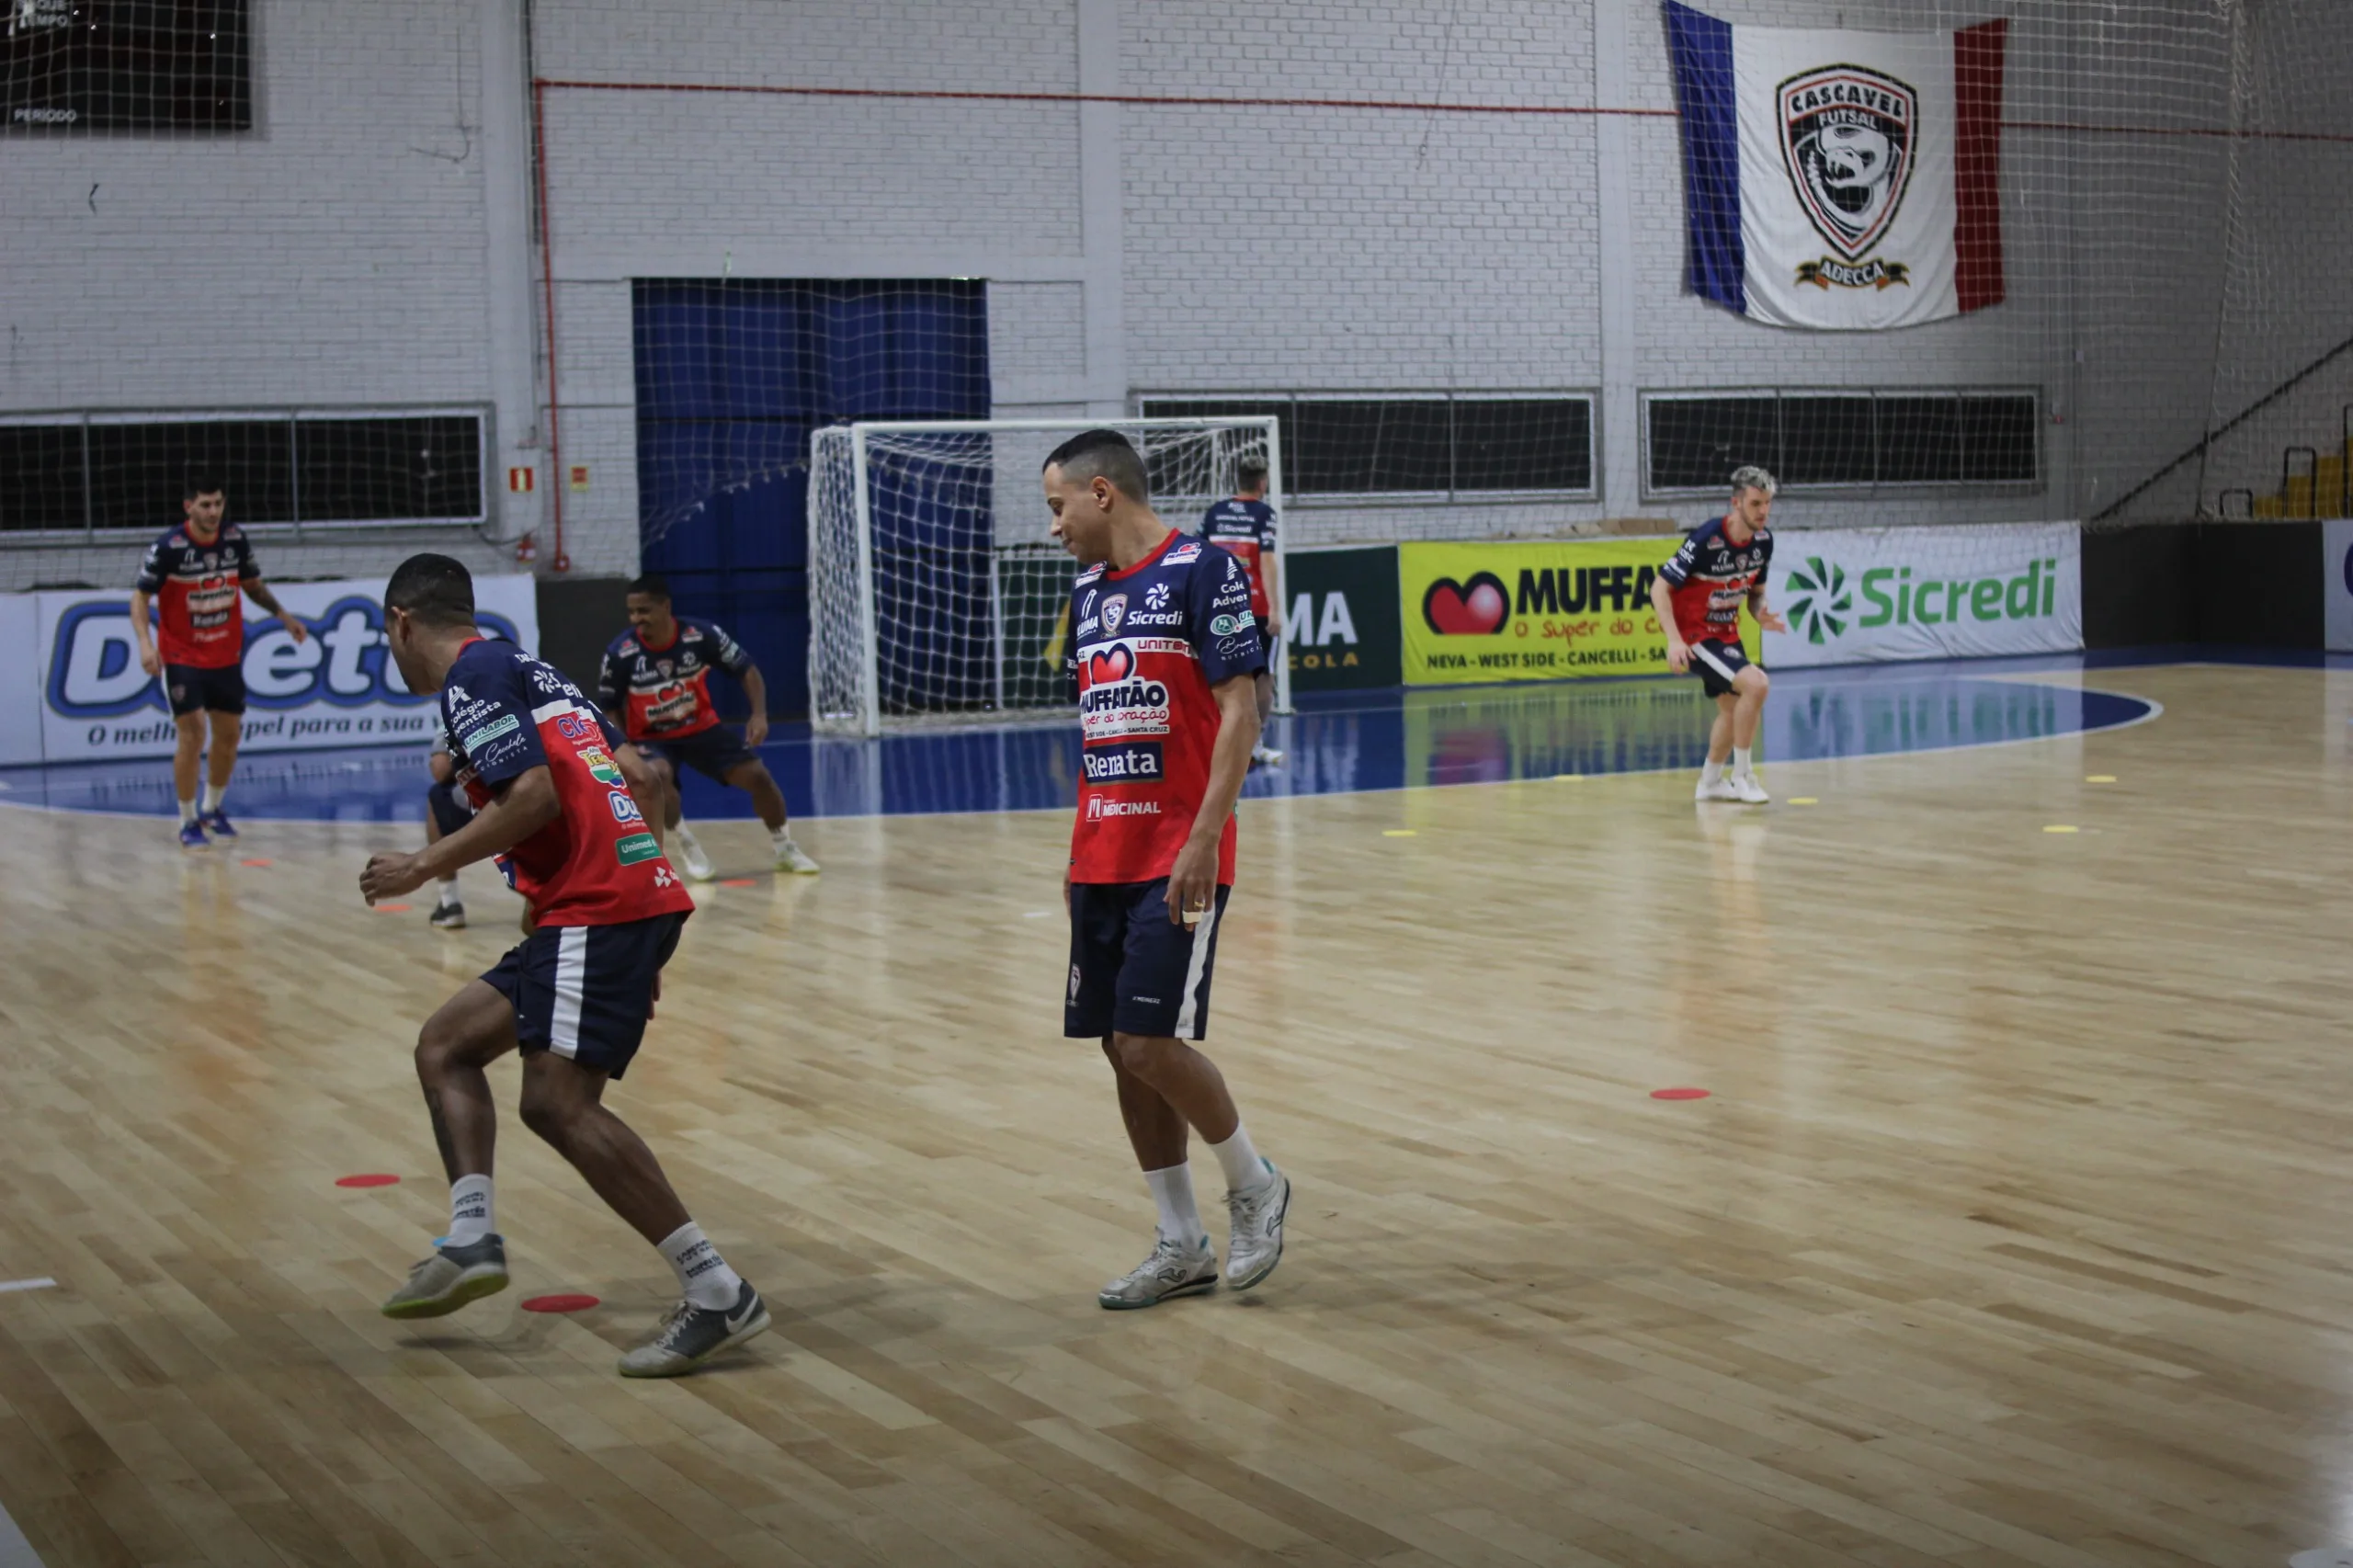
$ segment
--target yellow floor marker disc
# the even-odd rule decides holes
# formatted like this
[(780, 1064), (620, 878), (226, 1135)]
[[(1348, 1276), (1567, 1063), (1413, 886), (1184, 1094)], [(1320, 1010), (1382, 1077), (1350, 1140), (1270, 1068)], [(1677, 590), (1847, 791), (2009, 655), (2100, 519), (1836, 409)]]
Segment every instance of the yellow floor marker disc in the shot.
[(1416, 830), (1405, 829), (1394, 829), (1391, 830), (1383, 830), (1383, 836), (1392, 837), (1409, 837), (1416, 835)]
[(2047, 834), (2075, 834), (2080, 831), (2077, 826), (2065, 824), (2052, 824), (2044, 826), (2043, 831)]
[(1788, 803), (1791, 805), (1814, 805), (1819, 803), (1818, 798), (1811, 797), (1791, 797)]
[(2117, 777), (2112, 775), (2090, 775), (2086, 777), (2086, 783), (2103, 784), (2113, 783), (2117, 781)]

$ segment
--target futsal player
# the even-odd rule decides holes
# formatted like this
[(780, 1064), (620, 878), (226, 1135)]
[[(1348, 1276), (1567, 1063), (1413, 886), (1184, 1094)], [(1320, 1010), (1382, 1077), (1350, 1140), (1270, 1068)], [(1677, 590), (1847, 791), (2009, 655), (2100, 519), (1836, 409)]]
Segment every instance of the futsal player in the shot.
[(1083, 774), (1065, 889), (1073, 937), (1064, 1035), (1099, 1040), (1112, 1068), (1126, 1131), (1159, 1212), (1153, 1255), (1097, 1295), (1105, 1309), (1135, 1309), (1216, 1289), (1220, 1267), (1198, 1211), (1188, 1160), (1188, 1131), (1208, 1142), (1226, 1177), (1231, 1226), (1224, 1278), (1234, 1290), (1258, 1285), (1280, 1262), (1290, 1182), (1256, 1150), (1218, 1067), (1190, 1043), (1205, 1038), (1217, 933), (1233, 877), (1236, 838), (1233, 813), (1259, 729), (1255, 683), (1266, 666), (1245, 570), (1234, 557), (1173, 530), (1152, 511), (1143, 462), (1124, 436), (1100, 428), (1074, 437), (1049, 455), (1041, 478), (1055, 536), (1084, 567), (1074, 583), (1071, 619), (1082, 725)]
[[(437, 749), (427, 760), (434, 781), (427, 790), (426, 833), (428, 850), (445, 837), (461, 830), (472, 814), (471, 804), (457, 790), (456, 767), (449, 749)], [(457, 867), (451, 866), (438, 879), (438, 903), (427, 919), (434, 927), (455, 930), (466, 927), (466, 915), (459, 894)]]
[[(297, 645), (308, 640), (304, 623), (286, 611), (265, 584), (250, 543), (240, 528), (224, 522), (225, 491), (219, 478), (197, 470), (184, 484), (183, 520), (149, 546), (131, 597), (131, 616), (142, 671), (161, 676), (177, 733), (172, 773), (180, 813), (179, 842), (185, 850), (205, 849), (210, 837), (234, 838), (237, 832), (225, 814), (224, 796), (233, 770), (245, 704), (242, 597), (248, 597), (280, 621)], [(210, 725), (209, 767), (199, 805), (198, 783)], [(160, 648), (148, 622), (152, 600), (160, 619)]]
[[(660, 818), (673, 835), (683, 867), (698, 881), (715, 876), (711, 862), (682, 819), (677, 769), (687, 766), (719, 782), (746, 790), (771, 837), (775, 869), (807, 875), (821, 869), (792, 839), (783, 793), (756, 753), (769, 730), (764, 677), (745, 650), (713, 621), (674, 614), (666, 581), (649, 574), (630, 584), (626, 602), (631, 628), (610, 643), (600, 667), (599, 699), (608, 712), (620, 712), (627, 735), (650, 759), (663, 787)], [(751, 708), (742, 741), (722, 726), (708, 686), (712, 668), (722, 668), (742, 681)]]
[[(1257, 622), (1268, 663), (1279, 657), (1281, 588), (1276, 545), (1277, 517), (1266, 499), (1269, 474), (1265, 459), (1246, 455), (1236, 463), (1237, 494), (1212, 505), (1204, 516), (1199, 536), (1222, 547), (1243, 562), (1250, 580), (1250, 608)], [(1273, 684), (1270, 668), (1256, 676), (1256, 709), (1262, 735), (1273, 707)], [(1252, 750), (1252, 765), (1280, 766), (1284, 754), (1263, 744), (1263, 738)]]
[(1745, 466), (1733, 472), (1728, 510), (1690, 532), (1652, 583), (1652, 601), (1665, 635), (1668, 664), (1677, 675), (1695, 670), (1718, 710), (1710, 733), (1707, 760), (1695, 792), (1696, 800), (1768, 803), (1769, 796), (1753, 771), (1753, 749), (1769, 685), (1765, 670), (1749, 663), (1742, 644), (1739, 614), (1745, 603), (1763, 630), (1786, 631), (1786, 623), (1768, 607), (1766, 583), (1774, 540), (1767, 524), (1778, 482), (1762, 467)]
[(495, 1114), (483, 1069), (511, 1050), (522, 1052), (521, 1120), (579, 1170), (595, 1192), (669, 1261), (684, 1295), (650, 1339), (620, 1358), (622, 1376), (674, 1376), (767, 1329), (770, 1319), (758, 1293), (729, 1267), (690, 1218), (646, 1144), (601, 1102), (608, 1081), (621, 1075), (639, 1048), (665, 964), (694, 906), (642, 817), (633, 792), (651, 779), (618, 733), (564, 676), (508, 642), (483, 639), (475, 625), (472, 581), (463, 564), (443, 555), (416, 554), (395, 570), (385, 595), (385, 637), (409, 690), (437, 693), (457, 778), (475, 808), (468, 823), (420, 853), (373, 856), (358, 879), (367, 902), (398, 896), (461, 866), (494, 855), (526, 902), (529, 934), (490, 971), (466, 984), (424, 1024), (415, 1058), (453, 1194), (449, 1232), (381, 1309), (399, 1320), (445, 1315), (508, 1284), (503, 1236), (496, 1233), (493, 1183)]

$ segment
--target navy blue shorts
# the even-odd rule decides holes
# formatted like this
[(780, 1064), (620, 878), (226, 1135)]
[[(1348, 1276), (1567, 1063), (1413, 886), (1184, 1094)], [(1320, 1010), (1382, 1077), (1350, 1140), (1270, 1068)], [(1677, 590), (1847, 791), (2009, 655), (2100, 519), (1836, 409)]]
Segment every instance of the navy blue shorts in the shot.
[(1734, 680), (1739, 672), (1750, 666), (1750, 662), (1739, 642), (1702, 641), (1691, 644), (1691, 672), (1700, 676), (1705, 695), (1711, 699), (1733, 693)]
[(163, 668), (164, 682), (171, 712), (176, 717), (199, 710), (243, 715), (246, 709), (246, 687), (240, 664), (210, 668), (168, 663)]
[(472, 819), (472, 812), (470, 805), (459, 798), (453, 779), (434, 783), (427, 790), (428, 807), (441, 836), (452, 835), (466, 826)]
[(758, 761), (756, 753), (745, 744), (730, 726), (715, 725), (693, 734), (675, 740), (642, 740), (634, 743), (642, 753), (668, 761), (674, 772), (689, 767), (715, 781), (724, 782), (725, 775), (746, 762)]
[(1231, 889), (1219, 886), (1213, 907), (1191, 928), (1169, 919), (1166, 880), (1144, 883), (1108, 884), (1074, 883), (1070, 888), (1071, 965), (1065, 1011), (1065, 1036), (1097, 1039), (1114, 1033), (1198, 1040), (1205, 1039), (1217, 933)]
[(640, 1046), (653, 1007), (656, 978), (677, 945), (686, 915), (673, 913), (618, 925), (588, 926), (540, 926), (480, 977), (507, 998), (515, 1012), (518, 1043), (524, 1051), (547, 1050), (619, 1080)]

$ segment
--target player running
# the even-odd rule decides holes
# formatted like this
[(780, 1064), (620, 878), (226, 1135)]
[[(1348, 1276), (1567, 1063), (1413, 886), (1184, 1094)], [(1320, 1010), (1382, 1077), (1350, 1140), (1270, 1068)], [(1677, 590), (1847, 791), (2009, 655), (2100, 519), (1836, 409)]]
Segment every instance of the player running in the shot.
[(1715, 699), (1719, 710), (1711, 730), (1706, 763), (1695, 793), (1696, 800), (1767, 803), (1770, 798), (1753, 771), (1752, 752), (1769, 684), (1765, 670), (1750, 664), (1742, 646), (1738, 614), (1745, 602), (1762, 630), (1786, 631), (1786, 622), (1768, 608), (1765, 585), (1774, 542), (1767, 524), (1778, 482), (1761, 467), (1746, 466), (1732, 474), (1732, 497), (1725, 515), (1706, 521), (1686, 538), (1652, 584), (1652, 601), (1666, 637), (1668, 664), (1677, 675), (1697, 667), (1705, 693)]
[[(756, 752), (769, 732), (764, 678), (745, 650), (712, 621), (674, 614), (667, 583), (658, 575), (644, 575), (630, 584), (626, 602), (632, 629), (614, 640), (603, 658), (598, 698), (608, 712), (620, 712), (626, 733), (650, 758), (663, 790), (659, 817), (673, 836), (682, 865), (696, 881), (710, 881), (716, 872), (682, 817), (677, 768), (689, 766), (711, 779), (747, 791), (771, 835), (775, 869), (805, 875), (821, 869), (792, 839), (783, 794)], [(743, 682), (751, 711), (742, 742), (722, 727), (708, 685), (711, 668), (722, 668)]]
[[(131, 600), (131, 616), (142, 671), (161, 676), (177, 732), (172, 775), (180, 814), (179, 842), (185, 850), (205, 850), (210, 837), (238, 836), (224, 810), (225, 790), (233, 774), (245, 707), (242, 594), (280, 620), (295, 644), (307, 641), (309, 631), (299, 619), (288, 614), (263, 581), (251, 545), (240, 528), (224, 523), (225, 494), (221, 480), (201, 471), (190, 474), (184, 487), (184, 521), (155, 540), (146, 551)], [(199, 806), (198, 781), (208, 722), (210, 733), (210, 765)], [(148, 625), (151, 599), (158, 607), (161, 649)]]
[[(1277, 516), (1265, 499), (1268, 483), (1268, 467), (1262, 458), (1245, 455), (1236, 464), (1237, 494), (1233, 498), (1213, 504), (1205, 514), (1199, 534), (1240, 559), (1250, 577), (1250, 608), (1259, 625), (1262, 643), (1269, 665), (1279, 656), (1281, 587), (1279, 580), (1280, 559), (1276, 553)], [(1256, 678), (1256, 710), (1262, 734), (1274, 705), (1271, 669), (1261, 671)], [(1285, 754), (1264, 745), (1262, 738), (1250, 754), (1253, 766), (1280, 766)]]
[[(443, 838), (462, 830), (472, 814), (471, 801), (458, 790), (457, 767), (446, 744), (430, 755), (427, 765), (435, 782), (427, 790), (426, 835), (428, 851)], [(462, 930), (467, 922), (458, 886), (458, 867), (450, 865), (439, 875), (437, 903), (427, 921), (438, 929)]]
[(526, 902), (527, 937), (492, 970), (463, 986), (422, 1027), (415, 1059), (453, 1195), (449, 1232), (381, 1309), (394, 1319), (438, 1317), (506, 1287), (504, 1239), (495, 1230), (492, 1176), (495, 1117), (484, 1067), (509, 1051), (522, 1051), (521, 1119), (576, 1167), (599, 1197), (665, 1256), (685, 1295), (651, 1337), (620, 1358), (622, 1376), (674, 1376), (767, 1329), (770, 1320), (758, 1293), (730, 1268), (688, 1214), (646, 1144), (600, 1101), (608, 1081), (620, 1076), (638, 1050), (665, 963), (694, 905), (642, 820), (627, 768), (651, 781), (614, 729), (562, 674), (507, 642), (485, 640), (475, 627), (472, 579), (460, 562), (423, 553), (401, 564), (385, 591), (386, 641), (411, 691), (437, 693), (458, 779), (475, 807), (471, 820), (419, 854), (376, 854), (358, 879), (368, 903), (404, 893), (453, 869), (494, 855)]
[(1233, 877), (1236, 835), (1233, 814), (1258, 730), (1254, 681), (1266, 666), (1244, 569), (1233, 557), (1175, 532), (1152, 511), (1142, 460), (1122, 435), (1100, 428), (1074, 437), (1049, 456), (1041, 478), (1055, 536), (1085, 567), (1074, 583), (1071, 619), (1082, 725), (1083, 774), (1065, 890), (1073, 935), (1064, 1035), (1099, 1039), (1113, 1069), (1125, 1127), (1160, 1214), (1154, 1254), (1098, 1293), (1105, 1309), (1135, 1309), (1217, 1288), (1219, 1263), (1199, 1216), (1188, 1161), (1188, 1128), (1203, 1135), (1226, 1175), (1231, 1227), (1225, 1279), (1236, 1290), (1258, 1285), (1280, 1262), (1290, 1182), (1256, 1151), (1217, 1066), (1186, 1041), (1204, 1039), (1217, 933)]

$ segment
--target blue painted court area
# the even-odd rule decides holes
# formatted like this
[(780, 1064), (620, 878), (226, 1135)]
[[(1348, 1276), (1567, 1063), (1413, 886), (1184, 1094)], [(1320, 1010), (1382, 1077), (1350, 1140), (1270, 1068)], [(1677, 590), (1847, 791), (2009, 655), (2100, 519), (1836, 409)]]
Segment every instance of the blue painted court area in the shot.
[[(1326, 696), (1274, 725), (1270, 740), (1288, 753), (1287, 766), (1252, 774), (1245, 796), (1311, 795), (1493, 783), (1528, 778), (1698, 768), (1712, 709), (1691, 680), (1639, 679)], [(2141, 698), (1991, 676), (2080, 668), (2079, 660), (1795, 672), (1777, 675), (1759, 749), (1761, 762), (1831, 759), (2026, 742), (2131, 724), (2154, 716), (2155, 705)], [(798, 817), (1069, 809), (1075, 803), (1079, 745), (1075, 724), (892, 735), (872, 742), (813, 738), (805, 726), (780, 726), (762, 753)], [(260, 819), (354, 822), (422, 822), (427, 774), (421, 747), (252, 755), (241, 760), (230, 800), (233, 815)], [(174, 812), (167, 759), (0, 769), (0, 805), (167, 817)], [(689, 774), (684, 804), (690, 820), (751, 816), (749, 797)]]

